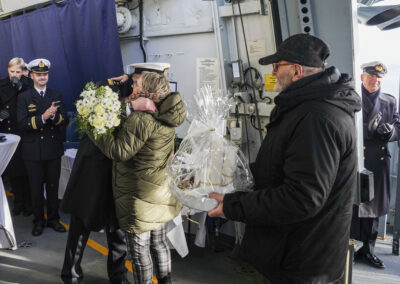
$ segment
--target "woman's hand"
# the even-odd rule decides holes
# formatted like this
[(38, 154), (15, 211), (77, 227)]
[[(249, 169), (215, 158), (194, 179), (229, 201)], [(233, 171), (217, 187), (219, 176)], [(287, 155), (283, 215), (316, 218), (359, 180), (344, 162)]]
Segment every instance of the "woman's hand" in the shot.
[(155, 112), (157, 112), (158, 111), (153, 101), (147, 98), (141, 97), (140, 97), (135, 100), (131, 101), (132, 106), (135, 111), (145, 111), (149, 110)]
[(121, 83), (125, 83), (129, 78), (130, 77), (126, 74), (124, 74), (122, 75), (117, 77), (111, 78), (111, 80), (118, 81)]

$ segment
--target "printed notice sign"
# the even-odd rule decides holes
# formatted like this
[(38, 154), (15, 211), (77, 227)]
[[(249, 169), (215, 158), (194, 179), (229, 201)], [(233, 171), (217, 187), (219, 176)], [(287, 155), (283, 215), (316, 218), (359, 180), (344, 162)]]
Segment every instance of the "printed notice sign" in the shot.
[(214, 90), (218, 90), (220, 87), (219, 64), (217, 58), (198, 58), (197, 61), (196, 71), (197, 75), (196, 86), (199, 90), (202, 86), (206, 85), (210, 85)]
[(254, 57), (257, 56), (261, 57), (266, 56), (266, 44), (265, 40), (256, 40), (248, 42), (249, 57), (250, 56)]

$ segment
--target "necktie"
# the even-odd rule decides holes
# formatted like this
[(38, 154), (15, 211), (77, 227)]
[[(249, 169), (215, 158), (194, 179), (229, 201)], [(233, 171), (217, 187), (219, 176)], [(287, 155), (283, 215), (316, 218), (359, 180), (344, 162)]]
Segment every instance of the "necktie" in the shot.
[(43, 97), (44, 97), (44, 92), (42, 91), (40, 91), (40, 96)]

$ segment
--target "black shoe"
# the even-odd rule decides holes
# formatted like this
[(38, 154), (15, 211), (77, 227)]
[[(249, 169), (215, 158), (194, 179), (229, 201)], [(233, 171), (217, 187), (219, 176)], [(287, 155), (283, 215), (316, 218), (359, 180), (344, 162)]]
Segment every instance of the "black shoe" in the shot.
[(356, 260), (364, 260), (362, 261), (376, 268), (384, 269), (385, 267), (385, 265), (382, 260), (379, 259), (376, 255), (369, 253), (358, 253), (356, 257)]
[(42, 224), (35, 224), (32, 230), (32, 234), (33, 236), (37, 236), (41, 235), (44, 229), (44, 225)]
[(32, 208), (25, 208), (22, 213), (23, 216), (28, 216), (32, 215), (33, 211)]
[(47, 223), (47, 227), (51, 227), (52, 228), (57, 232), (66, 232), (66, 230), (64, 226), (62, 225), (57, 221), (55, 222)]
[(158, 283), (161, 284), (172, 284), (171, 277), (169, 273), (168, 275), (160, 279), (158, 279)]

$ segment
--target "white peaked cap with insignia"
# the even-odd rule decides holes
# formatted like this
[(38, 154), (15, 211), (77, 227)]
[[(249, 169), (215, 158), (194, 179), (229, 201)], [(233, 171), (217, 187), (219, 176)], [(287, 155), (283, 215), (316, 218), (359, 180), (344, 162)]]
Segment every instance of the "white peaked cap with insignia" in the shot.
[(41, 58), (37, 59), (35, 59), (29, 62), (28, 66), (28, 70), (29, 70), (35, 73), (48, 73), (49, 69), (51, 65), (49, 60)]
[(360, 66), (363, 71), (373, 75), (375, 75), (379, 77), (384, 77), (384, 76), (388, 71), (387, 67), (383, 62), (377, 61), (373, 61), (371, 62), (365, 63)]
[(143, 71), (148, 71), (153, 72), (164, 73), (170, 68), (170, 64), (168, 63), (148, 62), (144, 63), (135, 63), (128, 65), (131, 67), (135, 69), (135, 73), (140, 73)]

